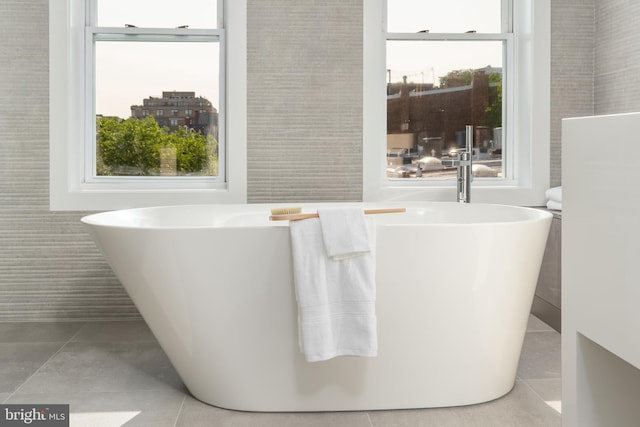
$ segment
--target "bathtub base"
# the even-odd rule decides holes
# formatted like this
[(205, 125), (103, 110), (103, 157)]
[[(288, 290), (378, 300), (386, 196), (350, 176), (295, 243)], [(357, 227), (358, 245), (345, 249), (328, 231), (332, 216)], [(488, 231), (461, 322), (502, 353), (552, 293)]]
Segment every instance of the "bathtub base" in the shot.
[[(175, 364), (190, 392), (198, 399), (211, 405), (234, 410), (266, 412), (345, 411), (449, 407), (481, 403), (497, 399), (510, 392), (514, 385), (521, 346), (528, 317), (528, 313), (521, 321), (521, 332), (492, 334), (482, 333), (471, 325), (464, 325), (465, 331), (444, 327), (435, 321), (432, 327), (404, 325), (405, 334), (394, 333), (380, 321), (379, 330), (379, 355), (373, 358), (341, 357), (321, 362), (307, 363), (295, 344), (297, 338), (295, 326), (291, 328), (288, 342), (271, 339), (262, 343), (261, 351), (250, 350), (251, 344), (241, 342), (234, 352), (231, 342), (224, 346), (230, 350), (217, 364), (213, 358), (199, 363)], [(221, 354), (220, 341), (213, 339), (206, 354)], [(451, 332), (450, 339), (444, 338), (447, 330)], [(416, 335), (421, 328), (424, 335)]]
[[(376, 386), (372, 384), (367, 385), (370, 389), (365, 388), (366, 381), (355, 387), (343, 384), (327, 383), (318, 386), (316, 390), (296, 391), (291, 394), (283, 393), (280, 384), (270, 388), (271, 392), (255, 398), (251, 398), (245, 394), (238, 398), (228, 395), (222, 396), (215, 393), (211, 393), (211, 389), (201, 391), (205, 394), (200, 394), (189, 389), (193, 397), (206, 404), (225, 409), (254, 412), (328, 412), (414, 409), (423, 409), (462, 406), (485, 403), (505, 396), (514, 388), (515, 380), (506, 385), (495, 386), (487, 390), (486, 385), (481, 392), (470, 390), (463, 392), (450, 388), (443, 392), (426, 392), (424, 384), (404, 384), (401, 390), (396, 390), (392, 393), (382, 390), (373, 390)], [(344, 375), (353, 375), (353, 371), (344, 371)]]

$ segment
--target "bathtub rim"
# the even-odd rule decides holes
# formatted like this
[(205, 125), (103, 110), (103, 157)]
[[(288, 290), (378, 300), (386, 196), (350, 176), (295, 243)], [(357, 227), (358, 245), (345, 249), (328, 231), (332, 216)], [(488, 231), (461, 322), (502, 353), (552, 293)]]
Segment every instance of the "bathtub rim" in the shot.
[(165, 225), (126, 223), (127, 218), (123, 215), (140, 214), (139, 219), (145, 219), (150, 217), (145, 215), (155, 211), (170, 210), (183, 210), (209, 208), (215, 207), (223, 211), (218, 213), (222, 219), (236, 218), (240, 216), (264, 214), (264, 218), (270, 227), (288, 227), (288, 221), (269, 221), (268, 216), (272, 208), (301, 207), (303, 212), (314, 212), (318, 207), (331, 206), (354, 206), (366, 208), (389, 208), (406, 207), (408, 211), (431, 206), (447, 206), (452, 209), (464, 209), (464, 206), (480, 206), (484, 208), (506, 209), (525, 213), (522, 218), (507, 220), (494, 219), (487, 221), (415, 223), (386, 223), (378, 225), (393, 227), (412, 226), (435, 226), (444, 227), (453, 226), (460, 227), (502, 224), (516, 224), (548, 220), (554, 215), (543, 207), (529, 207), (513, 205), (486, 203), (473, 203), (467, 204), (444, 201), (381, 202), (342, 202), (314, 202), (292, 203), (286, 202), (250, 204), (222, 204), (166, 205), (112, 210), (85, 215), (80, 220), (84, 225), (104, 228), (146, 230), (173, 230), (239, 228), (265, 228), (265, 224), (239, 225), (227, 224), (223, 223), (219, 225), (209, 224), (173, 224)]

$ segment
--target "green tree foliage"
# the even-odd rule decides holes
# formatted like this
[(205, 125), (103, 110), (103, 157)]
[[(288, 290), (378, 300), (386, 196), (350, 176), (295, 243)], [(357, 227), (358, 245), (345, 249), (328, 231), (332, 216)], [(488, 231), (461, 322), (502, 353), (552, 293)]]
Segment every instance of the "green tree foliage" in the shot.
[(118, 170), (126, 169), (138, 171), (137, 175), (150, 175), (152, 171), (159, 168), (160, 162), (159, 146), (162, 146), (163, 133), (156, 121), (151, 118), (143, 120), (132, 118), (122, 121), (116, 118), (99, 118), (97, 127), (98, 133), (98, 152), (105, 172), (110, 169), (113, 173), (107, 173), (108, 175), (117, 174)]
[(473, 75), (473, 69), (468, 69), (466, 70), (458, 70), (450, 71), (446, 76), (440, 77), (440, 84), (442, 88), (455, 87), (453, 86), (472, 85)]
[(176, 156), (177, 170), (185, 172), (196, 172), (202, 170), (207, 166), (208, 154), (206, 139), (200, 132), (188, 132), (185, 128), (181, 127), (175, 132), (168, 134), (165, 144), (176, 147)]
[[(502, 123), (502, 77), (501, 73), (492, 73), (489, 75), (490, 91), (490, 105), (485, 110), (485, 125), (491, 128), (501, 127)], [(464, 85), (471, 85), (473, 81), (473, 70), (469, 69), (467, 70), (456, 70), (449, 72), (445, 77), (440, 77), (441, 87), (450, 87)]]
[(495, 73), (490, 76), (490, 82), (495, 82), (498, 84), (490, 89), (490, 105), (485, 109), (486, 117), (486, 125), (492, 128), (497, 128), (502, 126), (502, 82), (500, 74), (497, 80), (494, 76), (498, 74)]
[(98, 117), (97, 122), (97, 175), (160, 175), (161, 158), (160, 154), (162, 147), (175, 147), (176, 159), (176, 174), (183, 175), (202, 172), (207, 175), (211, 168), (208, 162), (216, 160), (216, 155), (212, 151), (213, 144), (207, 142), (207, 138), (199, 132), (188, 131), (181, 127), (176, 132), (171, 132), (166, 128), (161, 128), (152, 116), (141, 120), (133, 117), (126, 119)]

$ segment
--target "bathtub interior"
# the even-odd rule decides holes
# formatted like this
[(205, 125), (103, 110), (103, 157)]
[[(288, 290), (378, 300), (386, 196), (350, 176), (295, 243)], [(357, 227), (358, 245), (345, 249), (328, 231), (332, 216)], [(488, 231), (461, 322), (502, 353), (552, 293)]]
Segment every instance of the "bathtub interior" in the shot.
[(114, 211), (91, 215), (82, 219), (85, 223), (103, 226), (133, 228), (183, 228), (206, 227), (248, 227), (287, 226), (289, 221), (269, 221), (270, 210), (274, 208), (301, 206), (304, 213), (316, 212), (319, 206), (358, 206), (364, 209), (400, 207), (406, 207), (406, 213), (399, 213), (376, 215), (376, 223), (380, 225), (459, 224), (500, 223), (534, 221), (547, 217), (548, 213), (541, 210), (504, 205), (478, 204), (463, 204), (448, 202), (411, 202), (402, 204), (346, 203), (316, 204), (257, 204), (235, 205), (188, 205), (145, 208)]

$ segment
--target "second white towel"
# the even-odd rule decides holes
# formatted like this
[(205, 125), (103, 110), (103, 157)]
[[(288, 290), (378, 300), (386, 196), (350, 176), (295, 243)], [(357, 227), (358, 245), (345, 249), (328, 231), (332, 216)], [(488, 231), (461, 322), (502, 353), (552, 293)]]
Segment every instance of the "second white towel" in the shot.
[(359, 256), (370, 251), (372, 245), (367, 227), (367, 220), (361, 208), (320, 208), (318, 210), (324, 243), (326, 251), (328, 257), (338, 260)]

